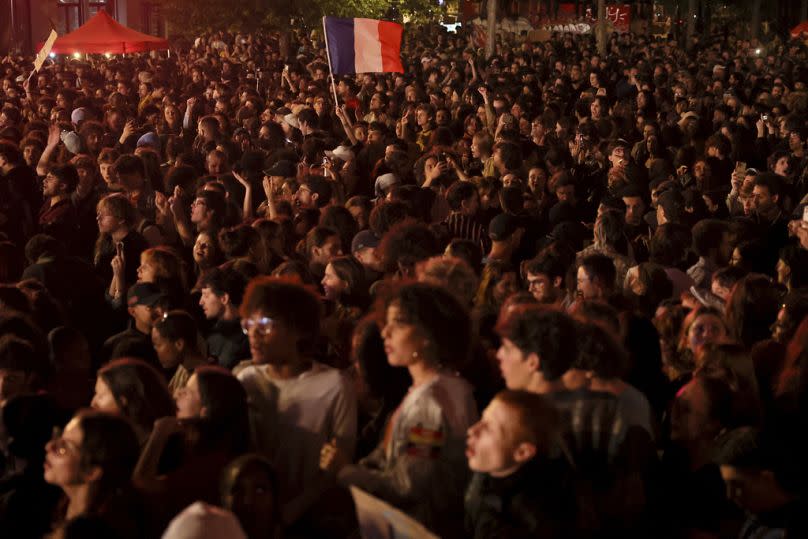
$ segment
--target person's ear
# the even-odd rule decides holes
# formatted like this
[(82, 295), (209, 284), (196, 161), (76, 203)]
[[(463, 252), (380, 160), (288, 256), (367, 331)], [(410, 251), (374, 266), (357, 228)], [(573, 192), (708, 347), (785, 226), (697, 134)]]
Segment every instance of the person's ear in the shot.
[(206, 406), (202, 406), (200, 409), (200, 417), (202, 417), (203, 418), (208, 416), (208, 410)]
[(777, 194), (771, 196), (772, 201), (776, 204), (779, 202), (779, 195)]
[(319, 198), (319, 194), (318, 193), (314, 193), (312, 192), (310, 196), (311, 197), (311, 201), (316, 204)]
[(523, 464), (531, 459), (536, 456), (537, 452), (536, 445), (528, 442), (520, 442), (514, 450), (513, 455), (514, 460), (519, 464)]
[(177, 352), (183, 352), (186, 346), (185, 340), (184, 339), (180, 339), (172, 343)]
[(538, 372), (540, 365), (540, 360), (539, 356), (535, 352), (531, 352), (526, 358), (527, 365), (530, 369)]
[(92, 466), (85, 474), (85, 479), (87, 483), (97, 481), (101, 479), (103, 475), (103, 469), (99, 466)]
[(561, 287), (563, 283), (563, 277), (559, 276), (556, 276), (553, 280), (553, 286), (556, 288), (561, 288)]
[(219, 298), (220, 302), (224, 305), (226, 306), (230, 304), (230, 302), (229, 293), (223, 293)]

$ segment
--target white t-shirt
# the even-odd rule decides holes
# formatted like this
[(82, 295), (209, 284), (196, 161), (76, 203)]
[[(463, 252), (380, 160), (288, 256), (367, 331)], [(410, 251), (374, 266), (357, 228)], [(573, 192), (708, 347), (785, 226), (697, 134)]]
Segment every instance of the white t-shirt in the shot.
[(319, 363), (314, 363), (311, 369), (294, 378), (283, 380), (269, 378), (266, 366), (250, 365), (237, 372), (237, 378), (242, 382), (248, 396), (251, 428), (255, 449), (270, 458), (275, 465), (280, 484), (283, 502), (293, 499), (315, 483), (320, 474), (319, 457), (322, 446), (333, 438), (337, 439), (337, 445), (348, 455), (353, 455), (357, 434), (357, 402), (353, 387), (340, 371)]

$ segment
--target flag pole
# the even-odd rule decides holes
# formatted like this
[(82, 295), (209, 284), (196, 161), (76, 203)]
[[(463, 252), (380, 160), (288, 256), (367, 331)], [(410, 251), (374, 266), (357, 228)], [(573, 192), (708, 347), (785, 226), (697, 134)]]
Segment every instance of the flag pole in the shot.
[(334, 103), (335, 107), (339, 106), (339, 101), (336, 89), (335, 81), (334, 76), (332, 69), (329, 46), (327, 34), (325, 15), (322, 20), (323, 24), (323, 28), (325, 45), (330, 76), (333, 95), (335, 99)]

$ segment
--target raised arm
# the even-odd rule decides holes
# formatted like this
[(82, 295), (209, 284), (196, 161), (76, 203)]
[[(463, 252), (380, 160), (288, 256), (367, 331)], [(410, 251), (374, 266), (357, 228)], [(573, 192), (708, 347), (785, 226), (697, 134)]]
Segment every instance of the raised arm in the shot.
[(273, 221), (277, 221), (278, 214), (277, 211), (277, 206), (273, 186), (270, 177), (264, 176), (262, 184), (266, 197), (267, 211), (267, 218)]
[(342, 106), (337, 105), (335, 108), (335, 112), (337, 116), (341, 123), (346, 135), (351, 142), (352, 145), (356, 145), (358, 141), (354, 133), (353, 126), (348, 116), (344, 105)]
[(493, 135), (495, 134), (496, 120), (496, 116), (491, 103), (490, 98), (487, 87), (483, 86), (479, 86), (478, 91), (483, 98), (486, 117), (486, 126), (489, 132)]
[(235, 178), (245, 189), (245, 194), (243, 204), (243, 220), (246, 222), (250, 221), (254, 217), (253, 212), (253, 201), (252, 186), (248, 180), (240, 174), (234, 171), (231, 172)]
[(61, 128), (56, 124), (50, 124), (48, 138), (46, 147), (41, 155), (36, 167), (36, 172), (39, 176), (43, 176), (47, 175), (51, 158), (56, 148), (60, 142)]
[(177, 232), (183, 244), (187, 246), (192, 246), (195, 240), (195, 236), (192, 223), (191, 223), (189, 214), (183, 203), (182, 190), (178, 185), (173, 195), (169, 200), (169, 204), (176, 226)]

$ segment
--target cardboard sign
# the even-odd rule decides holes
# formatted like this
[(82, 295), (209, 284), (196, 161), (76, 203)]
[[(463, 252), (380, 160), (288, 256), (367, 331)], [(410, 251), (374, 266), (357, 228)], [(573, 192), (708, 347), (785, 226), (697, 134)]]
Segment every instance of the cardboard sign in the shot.
[(34, 71), (38, 72), (44, 63), (51, 51), (54, 43), (58, 36), (55, 30), (51, 30), (50, 34), (47, 39), (43, 46), (37, 54), (34, 63)]

